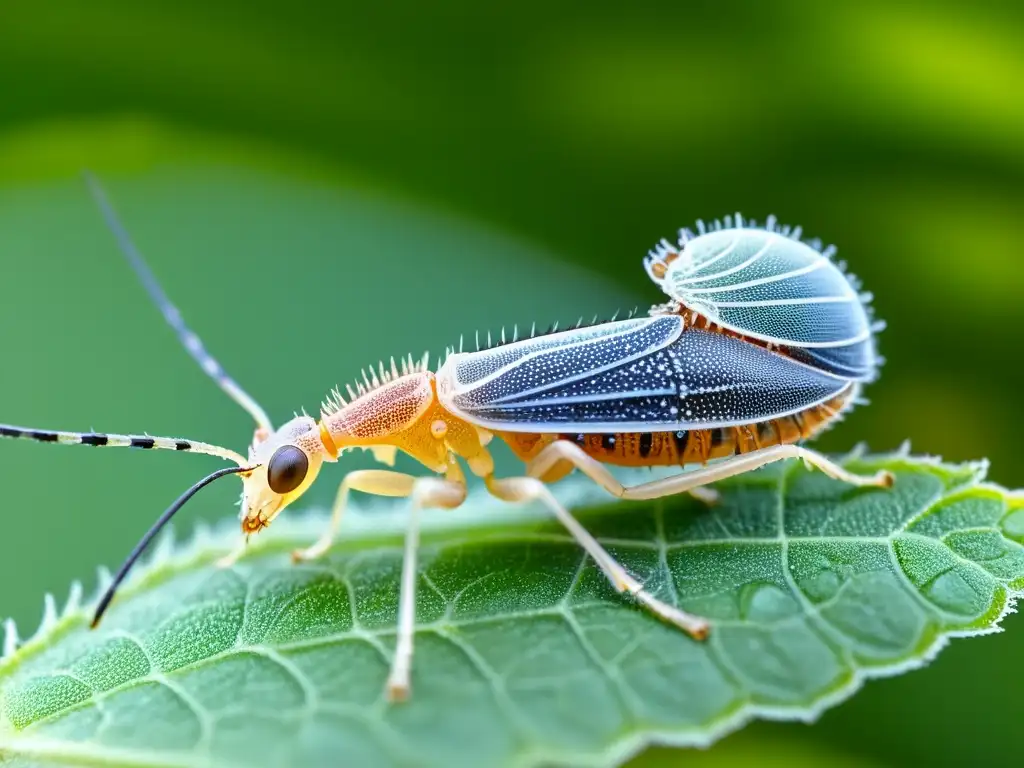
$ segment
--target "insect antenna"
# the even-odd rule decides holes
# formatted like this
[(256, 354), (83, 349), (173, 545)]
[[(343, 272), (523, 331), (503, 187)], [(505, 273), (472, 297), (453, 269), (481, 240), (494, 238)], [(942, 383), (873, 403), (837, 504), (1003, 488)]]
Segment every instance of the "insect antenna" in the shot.
[(124, 256), (132, 267), (151, 299), (161, 312), (165, 320), (175, 332), (184, 348), (210, 378), (230, 397), (253, 417), (260, 429), (273, 432), (272, 423), (264, 409), (229, 376), (217, 360), (208, 353), (199, 337), (187, 327), (179, 310), (172, 304), (125, 229), (102, 187), (93, 175), (87, 172), (83, 175), (93, 198)]
[(171, 450), (179, 452), (189, 452), (215, 456), (235, 463), (243, 467), (247, 465), (247, 460), (236, 452), (226, 448), (202, 442), (177, 438), (157, 437), (146, 435), (124, 435), (109, 433), (85, 433), (34, 429), (10, 425), (0, 424), (0, 438), (33, 440), (38, 442), (68, 445), (81, 445), (93, 447), (125, 447), (146, 450)]
[(232, 474), (237, 474), (251, 471), (252, 467), (241, 466), (224, 468), (210, 474), (192, 486), (175, 501), (157, 520), (135, 546), (123, 563), (97, 605), (91, 624), (91, 628), (96, 628), (113, 599), (118, 588), (154, 537), (162, 530), (175, 514), (199, 491), (219, 478)]

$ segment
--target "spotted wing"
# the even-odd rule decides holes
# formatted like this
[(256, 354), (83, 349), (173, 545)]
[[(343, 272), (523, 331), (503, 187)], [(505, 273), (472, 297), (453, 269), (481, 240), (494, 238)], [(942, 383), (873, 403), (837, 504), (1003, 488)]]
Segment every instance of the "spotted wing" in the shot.
[(750, 337), (800, 351), (794, 355), (808, 364), (853, 380), (872, 379), (877, 363), (873, 344), (871, 322), (857, 289), (829, 256), (803, 242), (773, 230), (742, 227), (708, 232), (683, 242), (679, 256), (670, 261), (662, 277), (654, 277), (668, 296), (717, 323)]
[[(491, 429), (516, 432), (567, 432), (666, 431), (710, 428), (752, 423), (791, 414), (826, 401), (852, 386), (850, 382), (740, 339), (713, 332), (683, 329), (679, 316), (659, 316), (627, 325), (616, 323), (596, 327), (588, 337), (570, 332), (525, 341), (497, 350), (451, 356), (438, 374), (438, 393), (445, 406), (472, 423)], [(500, 363), (495, 353), (508, 349)]]

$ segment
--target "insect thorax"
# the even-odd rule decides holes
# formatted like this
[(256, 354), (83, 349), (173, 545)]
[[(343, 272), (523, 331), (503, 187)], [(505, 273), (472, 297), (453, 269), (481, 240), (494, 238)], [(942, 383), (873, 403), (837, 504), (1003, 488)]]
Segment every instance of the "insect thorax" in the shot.
[(357, 447), (370, 448), (386, 446), (402, 451), (436, 472), (445, 472), (449, 466), (449, 454), (453, 453), (467, 460), (475, 474), (488, 474), (493, 467), (477, 428), (444, 408), (437, 398), (435, 375), (428, 371), (418, 371), (385, 382), (329, 413), (322, 413), (322, 426), (338, 450)]

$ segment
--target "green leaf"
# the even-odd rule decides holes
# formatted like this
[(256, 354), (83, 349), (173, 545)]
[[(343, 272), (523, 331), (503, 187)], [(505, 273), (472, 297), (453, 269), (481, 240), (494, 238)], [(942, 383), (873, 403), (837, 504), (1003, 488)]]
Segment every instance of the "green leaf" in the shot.
[(79, 587), (59, 617), (51, 598), (38, 634), (17, 648), (11, 627), (0, 671), (0, 755), (16, 764), (215, 765), (480, 765), (615, 764), (647, 743), (706, 744), (755, 717), (812, 720), (824, 709), (851, 695), (866, 678), (897, 674), (925, 663), (953, 636), (991, 632), (1024, 586), (1024, 500), (984, 481), (985, 464), (957, 466), (899, 455), (846, 460), (858, 472), (887, 467), (898, 475), (893, 490), (854, 489), (796, 464), (777, 465), (723, 483), (721, 504), (706, 510), (687, 497), (644, 503), (611, 503), (581, 477), (556, 485), (559, 495), (618, 558), (656, 594), (714, 620), (710, 640), (697, 643), (614, 593), (576, 545), (536, 507), (516, 507), (474, 496), (462, 510), (425, 515), (412, 702), (390, 706), (381, 694), (393, 646), (404, 513), (399, 509), (353, 512), (345, 521), (345, 536), (322, 564), (291, 566), (287, 552), (314, 536), (322, 517), (277, 522), (233, 571), (210, 565), (233, 541), (226, 532), (200, 531), (188, 547), (165, 543), (122, 593), (100, 630), (90, 633)]

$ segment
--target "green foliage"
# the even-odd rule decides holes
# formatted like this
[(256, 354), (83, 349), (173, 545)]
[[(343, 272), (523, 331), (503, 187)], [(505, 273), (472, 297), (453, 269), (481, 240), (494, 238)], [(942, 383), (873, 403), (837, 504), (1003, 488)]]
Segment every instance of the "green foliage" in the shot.
[[(1024, 405), (1007, 351), (1020, 348), (1024, 179), (1024, 61), (1024, 3), (779, 1), (775, 3), (711, 2), (563, 4), (523, 0), (500, 10), (464, 0), (444, 4), (339, 2), (52, 0), (44, 4), (6, 2), (0, 15), (0, 310), (5, 368), (0, 380), (1, 421), (49, 427), (169, 433), (245, 448), (251, 425), (187, 361), (117, 255), (77, 177), (82, 167), (97, 171), (164, 286), (224, 365), (278, 418), (318, 404), (327, 390), (384, 356), (442, 350), (465, 334), (646, 307), (659, 297), (638, 262), (650, 244), (701, 217), (773, 214), (837, 245), (889, 324), (879, 344), (890, 363), (867, 394), (873, 400), (815, 444), (836, 452), (860, 440), (887, 447), (912, 434), (917, 447), (959, 461), (985, 454), (1003, 483), (1024, 486), (1019, 431)], [(929, 669), (869, 686), (811, 727), (760, 722), (706, 752), (658, 753), (667, 765), (707, 766), (743, 743), (733, 765), (769, 760), (788, 766), (1012, 765), (1020, 759), (1012, 735), (1019, 726), (1024, 616), (1013, 615), (1003, 635), (951, 646)], [(1, 614), (34, 626), (43, 592), (65, 593), (68, 582), (99, 562), (116, 563), (157, 512), (203, 471), (202, 459), (75, 450), (3, 444), (4, 511), (0, 547)], [(238, 492), (228, 484), (212, 488), (186, 512), (191, 518), (223, 518)], [(333, 480), (366, 458), (352, 455), (311, 490), (310, 506), (329, 504)], [(400, 197), (395, 208), (366, 199), (382, 191)]]
[(714, 620), (711, 639), (698, 644), (617, 596), (574, 543), (537, 508), (505, 506), (477, 496), (463, 510), (427, 515), (420, 577), (413, 701), (389, 706), (381, 693), (393, 644), (403, 516), (401, 510), (353, 513), (346, 521), (346, 535), (323, 563), (292, 567), (286, 552), (310, 537), (321, 518), (280, 522), (233, 571), (216, 570), (211, 561), (230, 544), (225, 534), (201, 531), (189, 547), (164, 546), (122, 594), (99, 631), (89, 632), (78, 589), (59, 617), (51, 600), (37, 635), (17, 648), (11, 628), (0, 672), (0, 755), (17, 764), (278, 765), (467, 765), (614, 764), (649, 741), (704, 745), (756, 716), (807, 720), (853, 693), (865, 678), (897, 674), (928, 661), (949, 637), (992, 631), (1024, 585), (1024, 503), (983, 481), (984, 465), (953, 466), (898, 455), (846, 461), (857, 472), (889, 467), (899, 478), (893, 490), (856, 490), (795, 464), (778, 465), (724, 483), (720, 506), (706, 511), (689, 498), (612, 505), (581, 478), (560, 484), (559, 494), (591, 529), (654, 593)]

